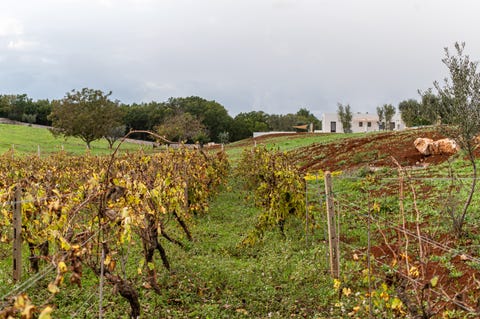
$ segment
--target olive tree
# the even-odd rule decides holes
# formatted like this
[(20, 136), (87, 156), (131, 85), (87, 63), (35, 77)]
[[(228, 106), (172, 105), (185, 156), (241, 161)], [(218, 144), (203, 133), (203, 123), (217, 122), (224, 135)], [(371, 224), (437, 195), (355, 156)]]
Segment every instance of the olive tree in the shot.
[(457, 236), (461, 236), (463, 231), (464, 222), (476, 188), (477, 168), (474, 152), (477, 146), (476, 139), (480, 132), (480, 75), (477, 71), (477, 67), (478, 63), (470, 60), (469, 56), (464, 54), (465, 43), (455, 43), (455, 54), (451, 54), (448, 48), (445, 48), (445, 57), (442, 61), (449, 71), (449, 78), (445, 78), (442, 84), (438, 82), (434, 82), (434, 86), (442, 100), (441, 107), (438, 112), (441, 117), (442, 123), (449, 123), (443, 128), (446, 135), (456, 140), (460, 147), (465, 152), (472, 167), (472, 178), (468, 195), (460, 212), (456, 214), (455, 209), (451, 208), (449, 212), (452, 218), (454, 230)]
[(167, 117), (163, 123), (155, 127), (155, 131), (160, 135), (171, 141), (186, 142), (198, 142), (203, 143), (207, 141), (208, 137), (208, 131), (199, 119), (187, 112), (178, 112), (177, 114)]
[[(399, 102), (398, 109), (400, 111), (401, 117), (403, 121), (407, 127), (412, 127), (426, 125), (430, 125), (434, 123), (429, 117), (428, 109), (423, 103), (423, 98), (421, 103), (414, 99), (410, 99)], [(430, 96), (425, 99), (427, 104)], [(432, 97), (435, 98), (435, 96)]]
[(392, 128), (390, 127), (389, 123), (393, 120), (392, 119), (395, 114), (396, 110), (394, 106), (390, 104), (384, 104), (383, 106), (379, 107), (377, 107), (377, 113), (379, 120), (380, 127), (384, 129), (384, 130), (388, 130)]
[(384, 117), (385, 119), (384, 111), (383, 107), (378, 106), (376, 109), (378, 118), (378, 122), (380, 129), (385, 129), (384, 124)]
[(338, 105), (337, 113), (340, 121), (343, 127), (344, 134), (345, 133), (351, 133), (352, 131), (352, 120), (353, 114), (352, 116), (351, 108), (349, 104), (345, 105), (345, 106), (338, 102), (337, 107)]
[(122, 124), (120, 125), (115, 127), (111, 127), (108, 131), (104, 137), (107, 141), (109, 145), (109, 148), (112, 149), (115, 142), (125, 136), (126, 132), (126, 125)]
[(394, 114), (395, 116), (396, 111), (395, 107), (393, 105), (389, 104), (384, 104), (383, 106), (384, 110), (384, 114), (385, 120), (386, 129), (390, 130), (393, 129), (390, 125), (390, 124), (392, 121)]

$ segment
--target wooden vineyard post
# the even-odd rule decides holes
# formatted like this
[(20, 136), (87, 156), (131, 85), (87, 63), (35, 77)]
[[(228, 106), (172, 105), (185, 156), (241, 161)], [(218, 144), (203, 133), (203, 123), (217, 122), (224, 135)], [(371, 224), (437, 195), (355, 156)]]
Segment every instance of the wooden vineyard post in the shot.
[(103, 294), (104, 278), (105, 258), (105, 242), (102, 243), (101, 260), (100, 274), (99, 291), (99, 319), (103, 319)]
[(305, 210), (306, 214), (305, 225), (305, 237), (306, 247), (308, 247), (308, 223), (309, 219), (308, 200), (308, 181), (304, 179), (305, 185)]
[(13, 222), (13, 279), (15, 283), (21, 279), (22, 261), (22, 218), (21, 195), (21, 188), (17, 185), (15, 189), (14, 199)]
[(189, 203), (188, 186), (188, 182), (187, 169), (185, 165), (184, 167), (184, 174), (185, 184), (184, 191), (184, 195), (185, 207), (184, 205), (185, 212), (185, 216), (187, 216), (189, 209)]
[(331, 173), (326, 170), (324, 179), (325, 181), (325, 190), (326, 196), (327, 216), (328, 234), (329, 246), (329, 255), (330, 267), (331, 275), (335, 278), (339, 278), (339, 240), (337, 236), (336, 227), (336, 220), (334, 208), (334, 201), (332, 189), (332, 182)]

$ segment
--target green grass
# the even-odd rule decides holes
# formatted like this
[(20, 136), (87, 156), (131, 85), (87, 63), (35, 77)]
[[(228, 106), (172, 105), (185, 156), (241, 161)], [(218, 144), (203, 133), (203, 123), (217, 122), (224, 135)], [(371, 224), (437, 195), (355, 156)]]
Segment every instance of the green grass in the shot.
[[(353, 307), (358, 306), (366, 292), (365, 260), (353, 261), (352, 254), (364, 251), (367, 244), (366, 224), (364, 216), (376, 200), (381, 208), (375, 217), (400, 224), (397, 170), (383, 169), (374, 173), (364, 170), (334, 177), (334, 193), (340, 210), (341, 258), (341, 281), (343, 286), (353, 289), (350, 297), (342, 297), (344, 312), (339, 306), (339, 295), (333, 288), (333, 281), (327, 271), (328, 265), (326, 257), (323, 180), (311, 181), (308, 186), (311, 215), (317, 221), (316, 226), (306, 239), (303, 221), (290, 221), (286, 228), (286, 240), (275, 230), (267, 232), (263, 241), (253, 247), (238, 246), (243, 237), (255, 224), (258, 210), (251, 202), (245, 201), (246, 194), (233, 175), (212, 202), (208, 213), (196, 217), (192, 229), (194, 240), (184, 249), (167, 242), (162, 242), (170, 259), (173, 271), (170, 275), (163, 268), (157, 254), (155, 258), (162, 293), (158, 295), (151, 290), (142, 287), (144, 278), (136, 275), (137, 264), (142, 257), (139, 245), (131, 251), (127, 267), (129, 275), (139, 292), (143, 318), (346, 318)], [(73, 287), (66, 282), (52, 302), (56, 307), (53, 317), (68, 318), (75, 314), (80, 318), (98, 318), (98, 278), (85, 267), (82, 288)], [(419, 210), (427, 222), (422, 225), (422, 232), (429, 235), (449, 234), (450, 220), (442, 211), (444, 190), (449, 181), (424, 180), (413, 184), (417, 192)], [(55, 140), (47, 130), (9, 126), (6, 132), (0, 124), (0, 148), (1, 153), (11, 148), (11, 144), (28, 145), (36, 152), (36, 144), (47, 149), (50, 142), (52, 150), (63, 144), (68, 152), (67, 144), (63, 139)], [(267, 147), (277, 147), (285, 151), (315, 143), (324, 143), (364, 134), (314, 134), (295, 137), (276, 137), (266, 141)], [(121, 296), (113, 294), (113, 287), (106, 285), (104, 302), (105, 318), (128, 318), (129, 306)], [(4, 283), (2, 294), (12, 288), (10, 248), (1, 244), (0, 282)], [(49, 296), (46, 287), (56, 274), (52, 274), (31, 287), (28, 291), (31, 296), (36, 296), (35, 303), (39, 304)], [(413, 177), (447, 176), (447, 164), (408, 173)], [(252, 147), (243, 142), (229, 144), (225, 149), (231, 160), (236, 161), (244, 149)], [(474, 201), (471, 214), (467, 216), (467, 231), (475, 230), (480, 205), (478, 195)], [(407, 183), (405, 206), (408, 220), (413, 223), (412, 195)], [(469, 166), (463, 161), (455, 161), (452, 165), (461, 176), (469, 176)], [(384, 242), (378, 232), (384, 225), (373, 224), (373, 245)], [(85, 153), (85, 145), (81, 141), (72, 139), (72, 153)], [(92, 152), (102, 149), (108, 154), (108, 145), (94, 142)], [(457, 268), (451, 268), (450, 276), (455, 279), (462, 274)], [(424, 185), (433, 188), (427, 198), (422, 198)], [(374, 283), (374, 288), (380, 289), (380, 276)], [(366, 182), (366, 176), (376, 176), (371, 182)], [(472, 238), (474, 244), (480, 243), (477, 235)], [(25, 272), (29, 265), (25, 257)], [(410, 247), (416, 248), (413, 240)], [(24, 278), (32, 276), (26, 272)], [(387, 236), (390, 230), (383, 230)]]
[[(197, 219), (196, 236), (199, 240), (190, 251), (177, 255), (183, 258), (175, 261), (177, 278), (188, 277), (194, 282), (196, 287), (203, 287), (203, 297), (198, 296), (198, 291), (188, 291), (176, 292), (178, 300), (185, 299), (183, 307), (192, 308), (186, 313), (178, 313), (178, 317), (225, 318), (264, 318), (269, 316), (275, 318), (284, 318), (294, 313), (311, 315), (320, 312), (323, 306), (322, 302), (329, 293), (324, 289), (330, 286), (330, 278), (317, 269), (326, 268), (317, 259), (317, 255), (324, 255), (323, 245), (314, 249), (305, 246), (302, 234), (292, 230), (287, 240), (282, 240), (280, 234), (276, 232), (269, 233), (267, 237), (260, 245), (253, 247), (240, 247), (239, 244), (246, 233), (255, 222), (258, 209), (245, 203), (242, 195), (233, 179), (230, 185), (235, 191), (224, 189), (212, 203), (210, 212)], [(188, 302), (193, 300), (198, 302), (192, 305)]]
[[(333, 133), (315, 133), (313, 134), (301, 134), (273, 137), (265, 139), (259, 139), (256, 145), (265, 145), (269, 148), (277, 148), (283, 151), (289, 151), (316, 143), (329, 143), (335, 141), (353, 137), (363, 137), (366, 133), (339, 134)], [(255, 139), (249, 139), (236, 142), (226, 145), (225, 150), (228, 155), (230, 160), (234, 163), (239, 160), (244, 149), (249, 149), (255, 145)], [(376, 133), (367, 133), (371, 135)]]
[[(81, 155), (87, 152), (86, 144), (80, 138), (70, 138), (66, 139), (62, 137), (56, 138), (52, 135), (48, 129), (44, 128), (38, 128), (20, 125), (0, 124), (0, 155), (13, 149), (16, 154), (37, 154), (39, 147), (41, 155), (58, 152), (62, 150), (70, 154)], [(90, 152), (95, 155), (104, 155), (112, 153), (106, 140), (102, 139), (91, 143), (91, 148)], [(143, 148), (148, 150), (152, 148), (131, 143), (123, 143), (120, 149), (122, 151), (136, 151)], [(116, 141), (114, 148), (118, 145)]]
[[(287, 239), (283, 239), (278, 231), (268, 232), (264, 240), (253, 248), (238, 246), (246, 232), (255, 224), (258, 209), (245, 202), (245, 194), (240, 188), (232, 177), (227, 187), (223, 187), (218, 196), (212, 201), (210, 211), (195, 218), (195, 225), (192, 229), (194, 240), (184, 249), (162, 240), (172, 265), (172, 274), (165, 271), (157, 254), (154, 260), (162, 292), (159, 296), (149, 289), (142, 288), (143, 278), (135, 273), (142, 255), (139, 245), (132, 247), (127, 267), (128, 277), (133, 280), (139, 292), (143, 318), (323, 318), (332, 317), (329, 305), (335, 302), (335, 293), (332, 287), (332, 280), (326, 271), (325, 244), (318, 240), (306, 242), (302, 223), (292, 222), (287, 229)], [(76, 314), (80, 318), (98, 318), (98, 278), (85, 266), (81, 288), (70, 285), (67, 277), (59, 294), (49, 303), (56, 306), (54, 318), (68, 318)], [(104, 318), (127, 318), (130, 307), (121, 296), (113, 294), (113, 286), (105, 285)], [(26, 290), (34, 304), (40, 304), (50, 296), (45, 287), (55, 278), (55, 271)], [(8, 257), (0, 269), (6, 270), (0, 277), (5, 284), (1, 290), (2, 295), (13, 287), (6, 269), (12, 266)], [(24, 261), (24, 279), (34, 275), (27, 272), (28, 264), (26, 255)]]
[[(0, 124), (0, 155), (13, 149), (16, 154), (36, 154), (39, 148), (42, 155), (58, 152), (62, 150), (70, 154), (77, 155), (81, 155), (87, 152), (86, 144), (81, 139), (71, 137), (66, 139), (62, 137), (55, 138), (48, 129), (32, 127), (20, 125)], [(364, 135), (364, 132), (359, 134), (300, 134), (292, 136), (274, 137), (269, 139), (265, 142), (259, 142), (258, 144), (265, 144), (270, 148), (278, 148), (284, 151), (288, 151), (315, 143), (326, 143), (355, 136), (358, 137)], [(243, 141), (228, 144), (225, 149), (231, 161), (236, 162), (245, 148), (249, 148), (254, 145), (252, 139), (252, 144), (248, 145)], [(105, 155), (111, 153), (106, 140), (102, 139), (91, 143), (91, 148), (90, 153), (97, 155)], [(151, 150), (150, 146), (144, 146), (132, 143), (123, 143), (120, 149), (122, 151)]]

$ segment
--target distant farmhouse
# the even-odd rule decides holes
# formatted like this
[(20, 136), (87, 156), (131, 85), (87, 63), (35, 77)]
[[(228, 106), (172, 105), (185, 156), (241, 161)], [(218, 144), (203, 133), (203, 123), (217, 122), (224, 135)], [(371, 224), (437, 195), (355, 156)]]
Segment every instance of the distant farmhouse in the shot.
[[(353, 133), (371, 132), (376, 131), (383, 130), (383, 123), (379, 123), (378, 115), (374, 114), (364, 113), (353, 113), (352, 116), (351, 128)], [(321, 132), (326, 133), (344, 133), (342, 124), (339, 118), (337, 113), (324, 113), (322, 116), (322, 128)], [(402, 130), (406, 127), (404, 122), (402, 121), (400, 113), (396, 113), (393, 117), (391, 122), (388, 125), (388, 129), (393, 130)]]

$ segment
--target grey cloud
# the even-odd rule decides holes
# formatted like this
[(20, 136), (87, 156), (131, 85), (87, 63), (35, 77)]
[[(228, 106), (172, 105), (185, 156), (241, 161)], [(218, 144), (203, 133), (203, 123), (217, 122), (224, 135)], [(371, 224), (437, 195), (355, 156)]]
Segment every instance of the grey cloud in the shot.
[(0, 77), (0, 87), (19, 93), (25, 92), (36, 98), (60, 98), (69, 90), (86, 86), (113, 91), (113, 96), (127, 103), (155, 100), (163, 101), (172, 96), (197, 95), (223, 103), (233, 115), (243, 111), (262, 110), (271, 113), (295, 112), (301, 107), (328, 112), (335, 111), (337, 102), (349, 103), (355, 111), (373, 111), (379, 105), (416, 97), (417, 89), (425, 89), (446, 75), (441, 62), (444, 46), (452, 46), (455, 41), (466, 41), (468, 54), (480, 60), (480, 45), (476, 33), (480, 26), (476, 16), (480, 3), (463, 0), (453, 3), (449, 1), (311, 0), (207, 0), (203, 1), (183, 0), (75, 0), (17, 1), (7, 0), (0, 4), (0, 65), (3, 73)]

